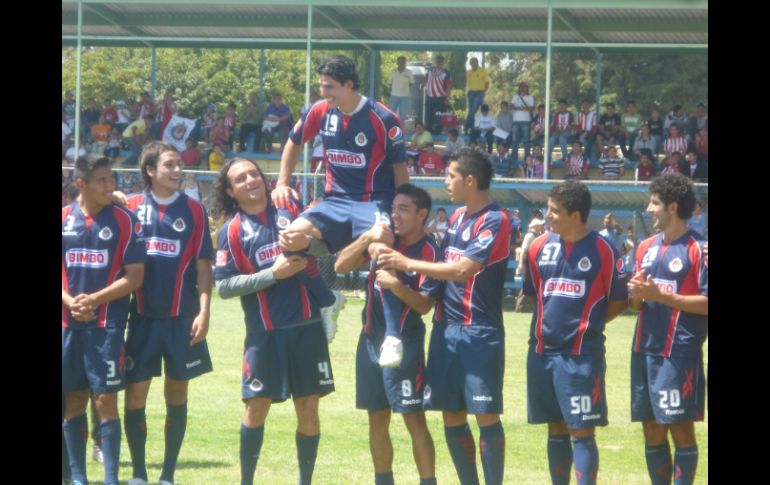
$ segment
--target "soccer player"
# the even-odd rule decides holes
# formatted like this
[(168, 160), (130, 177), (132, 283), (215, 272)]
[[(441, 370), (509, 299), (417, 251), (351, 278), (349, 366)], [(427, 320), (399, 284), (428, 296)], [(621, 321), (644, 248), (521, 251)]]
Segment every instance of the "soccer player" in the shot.
[(90, 388), (99, 415), (105, 473), (105, 485), (117, 485), (121, 434), (117, 403), (117, 393), (124, 388), (124, 333), (127, 319), (130, 293), (142, 284), (146, 256), (141, 225), (134, 214), (112, 204), (115, 182), (109, 158), (90, 155), (76, 159), (75, 176), (80, 195), (75, 202), (62, 209), (62, 391), (65, 395), (65, 413), (63, 426), (73, 484), (86, 484), (86, 455), (87, 419), (85, 414)]
[(546, 218), (552, 230), (536, 238), (529, 248), (524, 286), (525, 294), (537, 296), (531, 324), (527, 370), (528, 423), (533, 424), (548, 423), (548, 458), (552, 484), (568, 484), (570, 469), (574, 458), (576, 480), (579, 485), (596, 483), (599, 465), (599, 456), (595, 436), (595, 427), (608, 425), (605, 386), (606, 363), (603, 331), (606, 324), (622, 312), (628, 306), (624, 264), (617, 250), (596, 232), (588, 229), (586, 224), (591, 208), (591, 195), (586, 185), (576, 181), (568, 181), (554, 186), (549, 193)]
[[(359, 80), (353, 61), (345, 56), (330, 56), (321, 60), (317, 69), (320, 79), (320, 93), (326, 99), (315, 103), (293, 128), (282, 155), (280, 173), (271, 197), (278, 208), (285, 207), (292, 196), (296, 198), (297, 194), (290, 186), (290, 180), (303, 144), (320, 133), (323, 142), (326, 171), (325, 200), (306, 211), (289, 226), (286, 236), (281, 241), (283, 251), (303, 251), (308, 245), (308, 236), (325, 241), (332, 253), (338, 252), (379, 221), (390, 225), (389, 212), (395, 188), (408, 182), (402, 126), (399, 118), (384, 106), (359, 94)], [(380, 365), (397, 367), (403, 355), (399, 324), (404, 305), (389, 289), (381, 292), (386, 326), (386, 335), (380, 357)], [(385, 247), (380, 241), (374, 247)]]
[(511, 226), (505, 209), (490, 201), (489, 189), (494, 170), (489, 155), (482, 150), (465, 147), (451, 155), (445, 181), (451, 200), (465, 203), (451, 217), (446, 236), (441, 245), (443, 262), (430, 262), (419, 259), (411, 259), (390, 248), (381, 250), (377, 261), (382, 268), (419, 273), (446, 282), (443, 295), (435, 311), (426, 372), (426, 384), (423, 395), (424, 408), (443, 411), (446, 440), (461, 484), (477, 484), (479, 479), (475, 459), (475, 442), (467, 420), (467, 414), (474, 414), (480, 429), (480, 450), (486, 484), (499, 484), (503, 481), (505, 436), (500, 417), (503, 410), (504, 338), (502, 307), (503, 291), (509, 254)]
[[(319, 299), (298, 276), (308, 266), (308, 258), (297, 255), (284, 256), (279, 243), (279, 231), (290, 224), (289, 217), (270, 203), (269, 186), (261, 169), (251, 159), (235, 158), (225, 163), (215, 184), (213, 197), (216, 211), (230, 216), (219, 232), (215, 274), (217, 290), (223, 298), (240, 296), (245, 315), (246, 332), (242, 379), (242, 398), (246, 406), (240, 437), (241, 485), (252, 485), (263, 440), (265, 421), (272, 402), (282, 402), (292, 397), (298, 420), (296, 440), (301, 485), (310, 485), (320, 438), (320, 425), (318, 412), (319, 398), (335, 390), (326, 336), (320, 320)], [(300, 210), (295, 201), (290, 201), (291, 215), (296, 216)], [(322, 282), (316, 266), (313, 277)], [(334, 296), (328, 288), (326, 299), (334, 300)]]
[[(436, 484), (435, 473), (435, 449), (422, 406), (422, 396), (424, 384), (424, 344), (425, 326), (421, 317), (433, 308), (442, 289), (440, 282), (415, 273), (393, 272), (372, 267), (368, 278), (366, 304), (362, 312), (363, 325), (356, 353), (356, 407), (368, 410), (370, 448), (374, 465), (376, 485), (393, 485), (393, 449), (389, 433), (389, 426), (392, 412), (401, 413), (412, 440), (412, 448), (420, 479), (420, 485)], [(432, 237), (425, 232), (425, 223), (431, 209), (431, 198), (425, 190), (406, 183), (397, 189), (391, 214), (397, 240), (396, 249), (409, 257), (434, 262), (439, 259), (439, 251)], [(384, 338), (385, 326), (381, 300), (374, 295), (382, 289), (389, 289), (406, 304), (401, 317), (404, 358), (398, 368), (381, 368), (378, 362), (378, 353)], [(387, 225), (377, 224), (338, 254), (335, 266), (336, 273), (348, 273), (365, 262), (367, 249), (373, 240), (393, 238)]]
[(647, 210), (658, 233), (640, 244), (637, 251), (636, 272), (629, 283), (631, 307), (640, 312), (634, 337), (631, 367), (632, 421), (642, 422), (648, 472), (653, 485), (671, 483), (672, 462), (668, 436), (669, 430), (676, 448), (673, 463), (675, 485), (693, 484), (698, 459), (698, 450), (693, 421), (702, 421), (704, 416), (705, 386), (702, 348), (708, 332), (708, 265), (705, 239), (686, 225), (696, 205), (692, 182), (679, 173), (655, 178), (650, 185), (650, 200)]
[(213, 369), (205, 339), (209, 328), (210, 302), (213, 277), (211, 266), (213, 251), (206, 211), (200, 203), (179, 191), (183, 164), (177, 149), (167, 142), (153, 141), (145, 147), (140, 158), (141, 174), (147, 190), (129, 197), (127, 207), (136, 213), (143, 229), (147, 254), (144, 283), (134, 294), (126, 341), (127, 385), (125, 399), (124, 425), (133, 467), (133, 476), (128, 485), (148, 485), (145, 455), (147, 432), (145, 408), (152, 377), (161, 376), (161, 360), (165, 361), (165, 379), (164, 392), (166, 403), (165, 450), (159, 485), (173, 485), (175, 468), (187, 425), (187, 402), (189, 381)]

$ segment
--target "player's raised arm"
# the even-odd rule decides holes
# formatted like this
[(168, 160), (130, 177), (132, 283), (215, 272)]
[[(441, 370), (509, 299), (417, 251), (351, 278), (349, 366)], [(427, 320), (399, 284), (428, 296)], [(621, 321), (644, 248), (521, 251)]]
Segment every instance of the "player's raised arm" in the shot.
[(381, 242), (387, 245), (393, 245), (393, 235), (388, 226), (380, 223), (375, 225), (360, 236), (352, 243), (339, 252), (335, 264), (335, 270), (337, 273), (344, 274), (354, 270), (364, 263), (367, 258), (367, 251), (372, 242)]
[(392, 248), (387, 248), (382, 250), (378, 259), (378, 264), (384, 269), (391, 269), (404, 271), (415, 272), (437, 279), (448, 281), (456, 281), (461, 282), (470, 279), (475, 274), (483, 269), (484, 265), (467, 257), (461, 256), (457, 261), (449, 262), (430, 262), (412, 259), (408, 258)]
[(302, 149), (302, 144), (295, 144), (290, 137), (286, 142), (284, 149), (282, 153), (278, 179), (276, 183), (276, 187), (271, 192), (271, 197), (274, 204), (280, 208), (284, 208), (289, 202), (291, 198), (298, 198), (296, 191), (289, 186), (290, 179), (294, 171)]

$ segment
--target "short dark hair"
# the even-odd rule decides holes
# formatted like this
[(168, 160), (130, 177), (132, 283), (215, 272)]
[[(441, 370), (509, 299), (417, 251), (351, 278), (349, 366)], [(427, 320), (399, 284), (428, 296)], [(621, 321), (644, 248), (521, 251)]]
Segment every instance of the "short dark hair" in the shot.
[(112, 163), (109, 157), (101, 155), (88, 154), (88, 155), (81, 156), (76, 159), (74, 175), (75, 180), (79, 178), (84, 180), (85, 182), (89, 182), (94, 171), (102, 167), (111, 167)]
[(225, 191), (229, 186), (228, 172), (235, 163), (244, 162), (252, 163), (257, 169), (264, 183), (266, 193), (266, 197), (269, 204), (271, 199), (270, 188), (270, 184), (264, 172), (258, 164), (251, 159), (243, 158), (233, 158), (224, 163), (214, 183), (212, 193), (212, 213), (216, 216), (230, 216), (238, 209), (237, 202)]
[(486, 112), (489, 111), (489, 107), (488, 104), (482, 104), (480, 108), (480, 109), (482, 112)]
[(631, 100), (629, 100), (628, 102), (627, 100), (627, 105), (631, 105), (636, 106), (636, 105), (635, 101)]
[(458, 137), (459, 135), (459, 133), (457, 129), (456, 128), (452, 128), (448, 130), (448, 134), (453, 136)]
[(151, 179), (147, 170), (148, 166), (157, 170), (157, 162), (162, 154), (169, 151), (178, 152), (177, 148), (165, 141), (154, 141), (149, 143), (148, 143), (142, 151), (140, 157), (140, 172), (146, 188), (151, 188)]
[(426, 215), (422, 222), (424, 225), (427, 220), (427, 218), (431, 211), (432, 205), (431, 198), (427, 191), (410, 183), (399, 186), (396, 190), (396, 195), (401, 194), (408, 196), (416, 206), (417, 210), (427, 209)]
[(681, 220), (686, 220), (691, 217), (695, 207), (696, 201), (692, 181), (687, 177), (681, 174), (676, 173), (657, 177), (653, 179), (649, 186), (649, 190), (651, 194), (657, 195), (666, 207), (673, 202), (677, 202), (677, 215)]
[(611, 108), (615, 109), (615, 104), (611, 102), (604, 103), (606, 108), (613, 107)]
[(493, 173), (493, 166), (489, 154), (479, 148), (461, 147), (450, 155), (450, 161), (458, 161), (458, 170), (464, 178), (472, 174), (476, 179), (478, 184), (478, 190), (488, 190)]
[(318, 61), (316, 70), (319, 75), (326, 75), (343, 84), (349, 80), (353, 82), (352, 89), (358, 91), (360, 86), (360, 82), (354, 62), (349, 57), (341, 55), (331, 55), (325, 57)]
[(592, 201), (591, 195), (587, 186), (580, 182), (574, 180), (570, 180), (554, 185), (547, 195), (556, 201), (567, 210), (567, 215), (571, 214), (577, 211), (580, 213), (580, 218), (583, 224), (587, 223), (588, 217), (591, 209)]

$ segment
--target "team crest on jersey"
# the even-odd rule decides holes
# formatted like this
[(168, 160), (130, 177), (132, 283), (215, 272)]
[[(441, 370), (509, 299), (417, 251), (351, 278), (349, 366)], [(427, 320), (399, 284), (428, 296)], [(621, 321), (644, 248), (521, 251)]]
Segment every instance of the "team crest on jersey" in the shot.
[(670, 271), (675, 272), (675, 273), (680, 271), (683, 267), (683, 265), (682, 260), (678, 257), (674, 258), (669, 264), (669, 267)]
[(249, 387), (253, 392), (258, 392), (262, 390), (264, 386), (262, 382), (255, 378), (249, 383)]
[(481, 248), (486, 248), (489, 244), (494, 238), (493, 234), (489, 229), (485, 229), (478, 235), (477, 240), (477, 246)]
[(125, 370), (129, 371), (133, 369), (134, 365), (134, 362), (131, 356), (127, 356), (125, 360)]
[(592, 266), (590, 259), (586, 256), (585, 256), (579, 261), (578, 266), (581, 271), (585, 272), (590, 270)]
[(137, 236), (143, 236), (143, 230), (142, 225), (140, 222), (136, 222), (134, 226), (134, 231)]
[(276, 223), (277, 225), (280, 229), (284, 229), (288, 227), (290, 222), (287, 217), (283, 216), (279, 216)]
[(462, 240), (467, 242), (470, 238), (470, 226), (463, 231), (461, 238), (462, 236)]
[(406, 274), (405, 275), (409, 277), (414, 277), (418, 274), (414, 271), (408, 271), (404, 273)]
[(624, 274), (625, 272), (625, 265), (622, 260), (622, 259), (619, 258), (616, 263), (616, 268), (618, 273), (620, 274)]
[(181, 232), (185, 230), (186, 226), (185, 221), (180, 217), (175, 220), (173, 224), (173, 228), (178, 232)]
[(397, 141), (401, 139), (402, 137), (402, 130), (397, 126), (393, 126), (388, 132), (388, 136), (391, 141)]
[(227, 250), (221, 249), (217, 251), (216, 260), (216, 266), (219, 267), (225, 267), (227, 264)]
[(110, 228), (108, 227), (104, 227), (98, 234), (99, 238), (105, 241), (109, 240), (112, 238), (113, 234)]
[(425, 401), (426, 400), (430, 399), (432, 391), (431, 392), (431, 387), (428, 385), (426, 385), (424, 389), (423, 397)]
[(355, 138), (355, 142), (357, 146), (362, 147), (366, 146), (368, 140), (366, 136), (363, 132), (359, 132), (356, 136)]

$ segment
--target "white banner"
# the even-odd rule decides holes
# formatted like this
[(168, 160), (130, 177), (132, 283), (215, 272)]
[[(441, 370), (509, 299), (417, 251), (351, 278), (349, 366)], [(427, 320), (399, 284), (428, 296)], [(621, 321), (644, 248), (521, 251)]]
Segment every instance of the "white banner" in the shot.
[(181, 152), (185, 150), (185, 141), (189, 136), (195, 125), (195, 119), (189, 119), (174, 115), (169, 122), (163, 134), (162, 140), (170, 143), (176, 147)]

